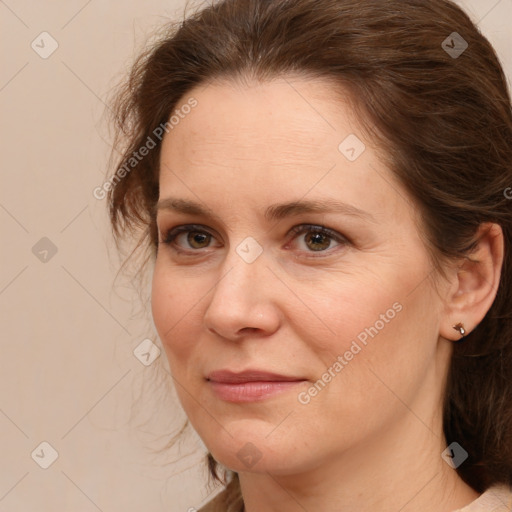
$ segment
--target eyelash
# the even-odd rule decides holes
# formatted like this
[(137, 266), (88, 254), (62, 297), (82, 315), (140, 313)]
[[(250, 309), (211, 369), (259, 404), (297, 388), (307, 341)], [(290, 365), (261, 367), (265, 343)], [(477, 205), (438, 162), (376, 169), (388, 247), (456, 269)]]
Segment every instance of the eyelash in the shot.
[[(199, 233), (213, 237), (215, 236), (201, 225), (181, 225), (167, 231), (161, 243), (169, 246), (178, 253), (194, 255), (200, 253), (201, 249), (196, 249), (184, 250), (175, 245), (175, 240), (181, 233)], [(341, 246), (345, 246), (351, 243), (349, 239), (343, 236), (335, 231), (323, 226), (307, 224), (302, 224), (292, 228), (287, 235), (295, 238), (304, 233), (316, 233), (324, 235), (340, 244)], [(330, 255), (332, 253), (331, 248), (325, 250), (315, 251), (306, 251), (312, 255), (307, 257), (322, 257), (321, 253)], [(313, 256), (315, 253), (319, 254)]]

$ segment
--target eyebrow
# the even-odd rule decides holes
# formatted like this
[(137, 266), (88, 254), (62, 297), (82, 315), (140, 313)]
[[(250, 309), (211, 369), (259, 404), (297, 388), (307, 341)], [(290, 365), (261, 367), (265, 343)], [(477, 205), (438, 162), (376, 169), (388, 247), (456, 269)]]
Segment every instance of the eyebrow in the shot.
[[(268, 222), (281, 220), (288, 217), (296, 216), (307, 213), (335, 213), (359, 218), (369, 221), (376, 222), (375, 218), (368, 212), (360, 209), (352, 205), (331, 199), (325, 199), (323, 200), (300, 200), (270, 205), (265, 212), (264, 217)], [(197, 202), (170, 197), (159, 200), (155, 207), (155, 211), (165, 210), (180, 213), (208, 217), (216, 220), (220, 222), (220, 218)]]

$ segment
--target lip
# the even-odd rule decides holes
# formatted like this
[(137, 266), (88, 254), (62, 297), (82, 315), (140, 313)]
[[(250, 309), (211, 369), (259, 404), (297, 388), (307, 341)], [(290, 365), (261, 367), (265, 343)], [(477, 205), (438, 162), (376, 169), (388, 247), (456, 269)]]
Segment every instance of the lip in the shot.
[(288, 391), (307, 380), (301, 377), (289, 376), (258, 370), (247, 370), (240, 372), (234, 372), (230, 370), (220, 370), (212, 372), (207, 376), (207, 380), (213, 392), (221, 399), (230, 402), (240, 403), (247, 402), (261, 401), (281, 393)]

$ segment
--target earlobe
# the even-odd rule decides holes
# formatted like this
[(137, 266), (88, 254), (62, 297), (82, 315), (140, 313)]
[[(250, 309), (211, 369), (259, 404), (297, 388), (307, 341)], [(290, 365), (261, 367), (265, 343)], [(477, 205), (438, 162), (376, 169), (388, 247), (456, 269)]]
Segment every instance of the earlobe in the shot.
[(460, 322), (453, 326), (453, 329), (457, 331), (458, 331), (461, 336), (464, 337), (466, 334), (466, 330), (463, 323), (461, 322)]
[(466, 336), (482, 321), (494, 302), (499, 285), (504, 255), (504, 244), (502, 228), (496, 223), (485, 223), (480, 226), (477, 236), (478, 243), (474, 250), (466, 257), (456, 272), (446, 302), (445, 314), (441, 326), (440, 335), (449, 340), (457, 341)]

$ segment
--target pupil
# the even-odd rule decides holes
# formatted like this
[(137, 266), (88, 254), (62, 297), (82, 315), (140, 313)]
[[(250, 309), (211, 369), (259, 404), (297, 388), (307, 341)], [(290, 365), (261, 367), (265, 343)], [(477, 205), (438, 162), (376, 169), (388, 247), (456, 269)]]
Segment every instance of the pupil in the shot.
[(324, 235), (320, 233), (313, 233), (308, 237), (309, 241), (317, 245), (312, 247), (312, 249), (316, 251), (325, 249), (329, 247), (330, 243), (327, 237)]
[(197, 233), (189, 233), (188, 237), (188, 241), (190, 245), (197, 248), (199, 244), (202, 248), (202, 244), (209, 241), (209, 235), (203, 233), (199, 233), (195, 232)]

